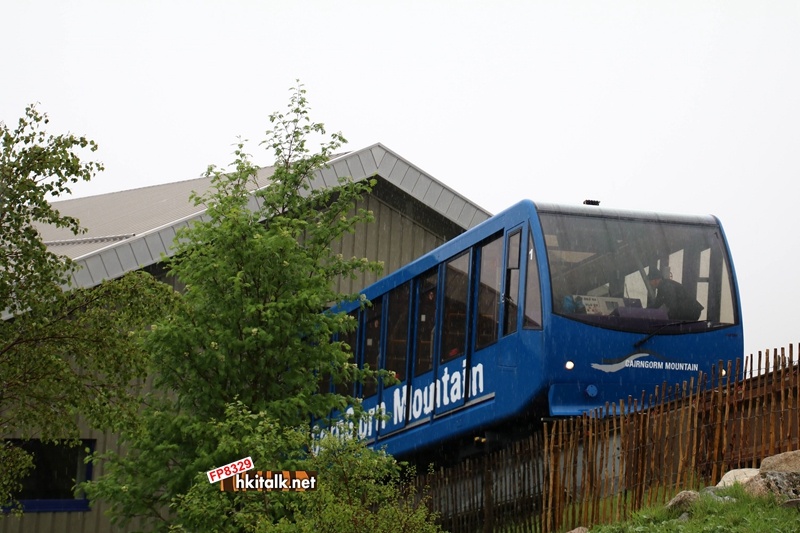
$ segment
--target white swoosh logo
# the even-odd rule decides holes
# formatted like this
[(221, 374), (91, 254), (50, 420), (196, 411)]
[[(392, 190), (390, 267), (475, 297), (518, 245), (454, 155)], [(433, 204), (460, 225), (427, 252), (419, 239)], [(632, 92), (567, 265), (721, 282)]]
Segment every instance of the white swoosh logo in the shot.
[(625, 368), (627, 362), (636, 360), (643, 357), (649, 356), (651, 354), (644, 352), (638, 352), (631, 355), (625, 359), (619, 362), (612, 364), (604, 364), (592, 363), (591, 366), (592, 368), (608, 373), (613, 373)]

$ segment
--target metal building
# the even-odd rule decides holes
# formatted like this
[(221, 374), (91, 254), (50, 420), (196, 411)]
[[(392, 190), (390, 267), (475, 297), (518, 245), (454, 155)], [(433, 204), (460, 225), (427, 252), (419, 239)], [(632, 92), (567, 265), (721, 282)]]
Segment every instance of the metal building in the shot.
[[(382, 261), (387, 274), (490, 217), (489, 213), (380, 143), (333, 158), (326, 168), (317, 173), (313, 188), (335, 185), (339, 177), (351, 177), (357, 180), (375, 176), (378, 184), (359, 205), (374, 212), (375, 222), (359, 228), (355, 234), (346, 236), (334, 252)], [(189, 198), (191, 192), (203, 193), (210, 186), (210, 178), (195, 179), (58, 202), (54, 204), (62, 214), (76, 217), (88, 231), (80, 236), (52, 227), (40, 228), (43, 238), (50, 250), (71, 258), (80, 266), (74, 277), (75, 285), (89, 287), (138, 269), (146, 269), (164, 280), (161, 255), (171, 255), (171, 246), (177, 229), (203, 217), (204, 211), (193, 205)], [(39, 505), (32, 505), (20, 519), (10, 516), (0, 519), (0, 533), (112, 532), (103, 503), (89, 509), (87, 500), (73, 498), (41, 500)], [(85, 428), (81, 437), (97, 451), (117, 448), (115, 436)], [(373, 275), (364, 275), (362, 279), (343, 281), (340, 289), (346, 292), (355, 291), (375, 280)], [(267, 166), (258, 172), (259, 183), (266, 183), (274, 170)], [(67, 459), (74, 463), (77, 477), (85, 476), (80, 456)], [(96, 468), (90, 475), (94, 479), (103, 473)]]

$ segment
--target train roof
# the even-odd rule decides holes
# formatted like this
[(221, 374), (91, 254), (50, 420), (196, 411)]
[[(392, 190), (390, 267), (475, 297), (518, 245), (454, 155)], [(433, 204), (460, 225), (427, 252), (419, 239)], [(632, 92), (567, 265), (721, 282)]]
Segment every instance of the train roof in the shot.
[(696, 215), (615, 209), (611, 209), (593, 205), (573, 205), (538, 202), (533, 202), (538, 212), (586, 216), (595, 216), (607, 218), (637, 220), (672, 223), (711, 225), (719, 225), (718, 219), (712, 215)]

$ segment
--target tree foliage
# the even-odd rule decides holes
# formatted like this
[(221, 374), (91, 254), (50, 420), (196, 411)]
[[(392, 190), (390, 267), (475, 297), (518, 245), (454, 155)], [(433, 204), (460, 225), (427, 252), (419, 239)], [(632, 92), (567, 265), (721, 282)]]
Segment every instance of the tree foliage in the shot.
[[(177, 309), (156, 323), (144, 339), (144, 347), (151, 355), (156, 388), (137, 426), (122, 434), (129, 451), (125, 456), (106, 455), (108, 475), (88, 485), (91, 496), (110, 502), (113, 521), (125, 525), (138, 516), (154, 531), (258, 531), (274, 527), (299, 527), (298, 518), (313, 507), (326, 514), (339, 493), (320, 491), (326, 499), (301, 503), (290, 495), (220, 496), (218, 487), (209, 485), (205, 471), (251, 455), (259, 470), (290, 470), (308, 463), (310, 422), (350, 406), (358, 407), (358, 400), (321, 390), (320, 383), (327, 379), (339, 382), (375, 378), (375, 370), (360, 370), (351, 361), (350, 346), (330, 340), (355, 328), (353, 317), (329, 310), (337, 304), (360, 296), (338, 293), (335, 280), (380, 267), (366, 259), (332, 254), (331, 244), (371, 220), (371, 214), (356, 207), (374, 183), (341, 179), (336, 186), (312, 187), (316, 174), (345, 141), (339, 133), (326, 137), (324, 126), (310, 120), (303, 86), (293, 89), (287, 113), (272, 114), (266, 140), (260, 144), (275, 156), (273, 172), (266, 180), (245, 150), (243, 141), (236, 146), (234, 162), (225, 171), (211, 166), (207, 173), (211, 186), (207, 193), (193, 195), (195, 203), (206, 207), (204, 219), (177, 234), (175, 256), (167, 262), (171, 273), (186, 285)], [(308, 149), (310, 137), (324, 137), (317, 151)], [(371, 458), (362, 465), (366, 471), (378, 464)], [(359, 443), (364, 459), (372, 455)], [(361, 503), (370, 507), (378, 500), (368, 499)]]
[(2, 150), (0, 155), (0, 276), (0, 308), (11, 314), (39, 305), (44, 297), (51, 298), (60, 291), (60, 285), (66, 283), (71, 262), (48, 251), (41, 238), (35, 224), (49, 224), (71, 230), (75, 234), (82, 232), (79, 221), (71, 217), (61, 215), (49, 202), (49, 198), (69, 194), (71, 185), (80, 181), (89, 181), (104, 167), (96, 161), (83, 161), (80, 156), (97, 150), (96, 143), (82, 136), (48, 134), (44, 128), (49, 122), (47, 115), (39, 113), (35, 106), (29, 106), (14, 130), (1, 122)]
[(294, 91), (288, 115), (274, 113), (270, 118), (274, 126), (263, 143), (275, 153), (276, 165), (266, 184), (257, 180), (258, 170), (240, 142), (231, 171), (225, 172), (213, 167), (207, 171), (212, 185), (206, 194), (192, 196), (196, 205), (206, 206), (206, 219), (178, 233), (174, 258), (169, 261), (169, 271), (186, 285), (181, 309), (158, 324), (146, 338), (146, 348), (155, 356), (158, 387), (177, 392), (178, 406), (210, 418), (221, 416), (225, 405), (237, 399), (253, 411), (264, 411), (286, 426), (309, 422), (309, 415), (324, 416), (333, 408), (345, 407), (345, 399), (332, 394), (318, 394), (319, 370), (354, 374), (346, 363), (349, 353), (341, 344), (329, 342), (333, 335), (354, 329), (355, 325), (347, 315), (321, 312), (328, 306), (355, 296), (338, 294), (333, 283), (340, 276), (349, 276), (379, 266), (364, 259), (333, 256), (330, 245), (361, 223), (371, 220), (371, 213), (355, 209), (356, 201), (369, 191), (371, 183), (343, 179), (335, 187), (311, 188), (313, 177), (345, 140), (336, 133), (312, 155), (306, 146), (308, 136), (314, 133), (325, 134), (324, 125), (310, 122), (303, 88)]
[[(171, 291), (144, 273), (136, 273), (89, 288), (70, 288), (69, 279), (75, 265), (67, 258), (51, 253), (42, 241), (37, 227), (47, 224), (68, 228), (76, 235), (82, 231), (78, 220), (60, 214), (48, 201), (53, 197), (69, 193), (71, 184), (90, 179), (103, 168), (101, 164), (83, 159), (97, 148), (95, 142), (69, 134), (53, 136), (44, 131), (49, 119), (30, 105), (14, 130), (1, 123), (2, 149), (0, 153), (0, 309), (3, 315), (0, 325), (0, 438), (74, 439), (78, 434), (77, 415), (81, 414), (90, 425), (101, 429), (118, 429), (135, 414), (138, 405), (134, 384), (146, 374), (146, 356), (134, 336), (170, 305)], [(19, 488), (19, 480), (32, 466), (31, 457), (7, 441), (0, 444), (3, 468), (0, 472), (0, 503), (8, 502)]]
[[(426, 491), (418, 492), (413, 483), (414, 469), (402, 469), (394, 459), (384, 453), (367, 448), (357, 440), (328, 437), (322, 443), (319, 453), (309, 461), (307, 468), (319, 472), (320, 479), (318, 491), (303, 493), (295, 504), (295, 521), (281, 520), (276, 530), (287, 533), (431, 533), (441, 530), (435, 523), (436, 516), (430, 512), (428, 505), (430, 496)], [(266, 526), (257, 531), (270, 531), (270, 527)]]
[(251, 413), (239, 403), (228, 405), (225, 421), (214, 422), (210, 431), (225, 435), (218, 443), (224, 451), (236, 453), (244, 447), (253, 452), (254, 463), (264, 465), (284, 464), (284, 468), (301, 469), (317, 473), (317, 489), (305, 492), (221, 492), (217, 484), (209, 484), (204, 474), (198, 474), (188, 492), (176, 499), (173, 506), (180, 519), (175, 531), (234, 533), (238, 532), (311, 533), (430, 533), (439, 531), (427, 506), (428, 495), (417, 492), (410, 480), (410, 472), (402, 473), (400, 466), (393, 458), (382, 452), (369, 449), (356, 440), (328, 437), (313, 447), (317, 452), (309, 457), (299, 454), (292, 457), (281, 457), (275, 453), (312, 447), (308, 440), (308, 433), (280, 426), (264, 415)]

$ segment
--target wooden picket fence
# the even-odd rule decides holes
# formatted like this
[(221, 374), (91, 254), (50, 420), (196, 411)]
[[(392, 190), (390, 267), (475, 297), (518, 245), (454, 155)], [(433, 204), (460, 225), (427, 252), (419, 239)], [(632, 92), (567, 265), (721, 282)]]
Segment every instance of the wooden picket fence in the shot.
[(724, 473), (735, 468), (757, 467), (765, 456), (800, 449), (800, 368), (792, 345), (787, 349), (777, 349), (745, 360), (720, 364), (712, 375), (702, 375), (687, 383), (664, 385), (647, 397), (629, 398), (591, 415), (545, 422), (542, 430), (501, 450), (418, 478), (417, 485), (429, 495), (429, 506), (439, 514), (443, 529), (453, 532), (528, 532), (545, 533), (567, 531), (576, 527), (623, 520), (642, 507), (664, 504), (681, 490), (717, 484)]

